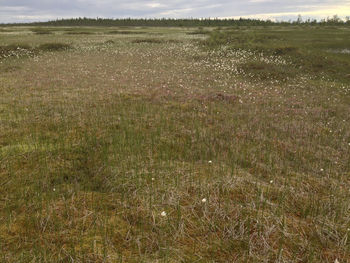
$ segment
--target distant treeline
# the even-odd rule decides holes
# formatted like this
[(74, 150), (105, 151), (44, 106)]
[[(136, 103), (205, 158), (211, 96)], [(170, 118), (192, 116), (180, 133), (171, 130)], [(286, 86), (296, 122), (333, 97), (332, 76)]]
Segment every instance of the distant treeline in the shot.
[(344, 21), (335, 15), (331, 18), (323, 19), (319, 21), (310, 19), (304, 20), (299, 16), (297, 20), (293, 21), (283, 21), (277, 22), (269, 20), (249, 19), (239, 18), (241, 19), (194, 19), (173, 19), (169, 18), (157, 19), (135, 19), (131, 18), (119, 19), (89, 18), (84, 18), (60, 19), (52, 21), (44, 22), (21, 23), (9, 24), (2, 24), (9, 26), (15, 25), (18, 26), (22, 25), (41, 26), (133, 26), (156, 27), (209, 27), (242, 26), (260, 26), (283, 25), (294, 25), (298, 24), (305, 25), (350, 25), (350, 21), (349, 17)]

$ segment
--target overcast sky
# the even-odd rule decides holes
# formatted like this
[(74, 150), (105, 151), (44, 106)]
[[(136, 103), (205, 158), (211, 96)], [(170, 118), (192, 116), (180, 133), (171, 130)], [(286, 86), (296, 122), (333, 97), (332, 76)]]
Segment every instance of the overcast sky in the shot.
[(17, 22), (44, 21), (60, 18), (83, 17), (122, 18), (128, 17), (139, 18), (143, 17), (150, 18), (170, 17), (171, 18), (187, 18), (191, 17), (200, 18), (214, 17), (221, 18), (228, 17), (237, 18), (241, 17), (280, 20), (294, 19), (299, 13), (304, 18), (325, 18), (336, 14), (341, 17), (350, 16), (350, 0), (295, 0), (291, 1), (277, 0), (178, 0), (169, 0), (165, 1), (159, 0), (61, 0), (0, 0), (0, 23)]

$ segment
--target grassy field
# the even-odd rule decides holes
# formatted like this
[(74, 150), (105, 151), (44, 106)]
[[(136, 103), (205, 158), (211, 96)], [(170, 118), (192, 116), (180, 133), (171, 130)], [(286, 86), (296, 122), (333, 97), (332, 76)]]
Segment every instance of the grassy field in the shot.
[(281, 27), (206, 28), (66, 28), (0, 27), (0, 262), (318, 262), (350, 262), (350, 27)]

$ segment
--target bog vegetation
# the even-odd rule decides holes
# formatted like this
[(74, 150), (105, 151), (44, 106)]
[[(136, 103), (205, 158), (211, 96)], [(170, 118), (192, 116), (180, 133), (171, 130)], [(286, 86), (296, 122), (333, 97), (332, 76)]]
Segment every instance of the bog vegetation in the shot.
[(321, 25), (280, 24), (257, 26), (244, 25), (205, 27), (198, 21), (200, 27), (69, 27), (60, 20), (48, 24), (2, 27), (0, 34), (0, 262), (338, 262), (350, 262), (350, 28), (344, 23)]

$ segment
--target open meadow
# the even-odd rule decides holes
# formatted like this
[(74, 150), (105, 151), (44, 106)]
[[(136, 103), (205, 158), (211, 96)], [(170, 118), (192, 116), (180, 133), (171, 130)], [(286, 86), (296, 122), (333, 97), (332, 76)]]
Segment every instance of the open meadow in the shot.
[(201, 28), (128, 27), (0, 27), (0, 262), (265, 262), (345, 263), (350, 261), (350, 26), (285, 26)]

